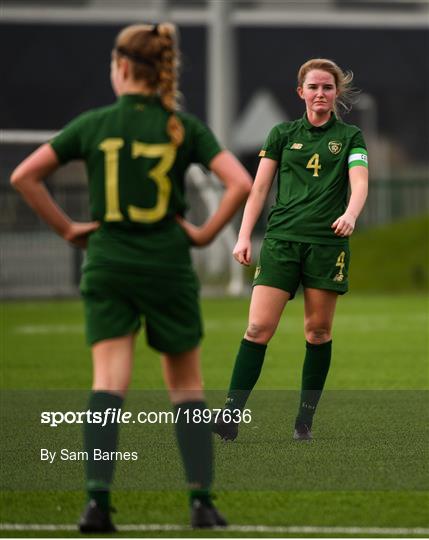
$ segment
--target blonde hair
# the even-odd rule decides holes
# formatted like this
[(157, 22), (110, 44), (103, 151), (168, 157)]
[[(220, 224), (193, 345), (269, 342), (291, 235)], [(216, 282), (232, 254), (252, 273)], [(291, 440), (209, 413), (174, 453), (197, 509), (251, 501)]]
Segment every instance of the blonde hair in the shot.
[(177, 35), (175, 25), (168, 23), (163, 23), (155, 25), (136, 24), (126, 27), (119, 33), (115, 41), (114, 55), (125, 56), (131, 61), (131, 73), (134, 80), (144, 80), (151, 91), (159, 93), (162, 104), (165, 109), (172, 113), (167, 124), (167, 132), (173, 144), (177, 146), (182, 144), (184, 137), (184, 128), (182, 123), (175, 113), (179, 108), (178, 73), (180, 62), (180, 54), (177, 43)]
[(317, 58), (315, 59), (310, 59), (301, 66), (298, 72), (298, 86), (303, 87), (307, 74), (313, 70), (320, 70), (328, 72), (334, 77), (335, 83), (338, 93), (334, 106), (334, 111), (337, 116), (339, 116), (339, 107), (341, 107), (346, 113), (350, 111), (360, 92), (351, 86), (354, 75), (350, 70), (345, 72), (332, 60), (321, 58)]

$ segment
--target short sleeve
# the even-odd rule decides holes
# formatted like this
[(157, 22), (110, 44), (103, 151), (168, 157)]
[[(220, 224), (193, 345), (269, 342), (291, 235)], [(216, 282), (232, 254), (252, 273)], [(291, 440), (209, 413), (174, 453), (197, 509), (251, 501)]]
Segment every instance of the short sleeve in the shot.
[(72, 160), (83, 158), (82, 138), (85, 122), (86, 124), (87, 113), (85, 113), (76, 118), (66, 125), (61, 132), (50, 141), (50, 144), (57, 155), (60, 163), (65, 163)]
[(366, 144), (364, 140), (363, 136), (360, 130), (358, 130), (351, 140), (350, 150), (348, 157), (348, 165), (349, 169), (355, 166), (361, 166), (368, 167), (368, 156)]
[(270, 132), (260, 152), (259, 153), (259, 157), (264, 157), (272, 159), (280, 162), (282, 150), (282, 140), (283, 138), (280, 132), (279, 125), (273, 127)]
[(212, 132), (205, 124), (195, 117), (188, 116), (192, 132), (191, 143), (192, 147), (191, 154), (191, 161), (195, 163), (199, 163), (208, 168), (211, 161), (214, 157), (222, 151), (222, 148)]

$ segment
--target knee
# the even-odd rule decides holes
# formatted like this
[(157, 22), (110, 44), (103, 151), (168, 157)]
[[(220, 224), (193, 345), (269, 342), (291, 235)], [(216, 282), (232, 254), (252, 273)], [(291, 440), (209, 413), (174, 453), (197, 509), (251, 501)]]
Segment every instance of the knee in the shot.
[(267, 324), (258, 323), (250, 322), (245, 334), (245, 338), (251, 341), (262, 344), (266, 344), (270, 340), (273, 335), (275, 331), (275, 326)]
[(307, 342), (318, 345), (325, 343), (331, 340), (331, 332), (328, 328), (321, 326), (308, 326), (305, 330), (305, 337)]

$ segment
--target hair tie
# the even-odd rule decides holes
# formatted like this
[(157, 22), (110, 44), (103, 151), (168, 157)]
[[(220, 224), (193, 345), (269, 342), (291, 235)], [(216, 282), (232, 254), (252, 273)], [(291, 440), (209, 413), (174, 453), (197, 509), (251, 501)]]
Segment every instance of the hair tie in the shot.
[(121, 46), (117, 46), (116, 49), (117, 53), (128, 58), (137, 63), (140, 64), (148, 66), (152, 68), (156, 68), (156, 63), (153, 61), (146, 58), (135, 52), (128, 51), (128, 50)]

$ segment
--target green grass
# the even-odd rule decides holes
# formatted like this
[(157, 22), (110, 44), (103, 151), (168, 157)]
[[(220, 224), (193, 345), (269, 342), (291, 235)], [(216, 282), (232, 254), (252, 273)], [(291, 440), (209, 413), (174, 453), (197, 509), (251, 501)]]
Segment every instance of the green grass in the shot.
[[(349, 294), (339, 299), (334, 328), (334, 357), (328, 383), (330, 389), (416, 389), (429, 388), (429, 373), (427, 360), (429, 315), (427, 299), (422, 295), (398, 295), (360, 296)], [(10, 389), (87, 389), (91, 384), (90, 353), (85, 344), (83, 329), (83, 309), (80, 301), (58, 301), (54, 302), (17, 302), (3, 304), (2, 331), (2, 387)], [(230, 373), (238, 346), (246, 327), (248, 304), (247, 299), (206, 299), (203, 303), (203, 315), (206, 335), (202, 346), (202, 360), (206, 389), (225, 389), (229, 383)], [(299, 297), (288, 304), (277, 332), (268, 348), (264, 369), (258, 384), (258, 389), (299, 389), (304, 343), (303, 330), (303, 299)], [(135, 389), (159, 389), (164, 387), (158, 356), (154, 351), (148, 348), (142, 335), (138, 341), (132, 386)]]
[[(249, 492), (219, 493), (219, 507), (225, 510), (231, 523), (251, 525), (338, 526), (385, 527), (421, 527), (425, 522), (424, 516), (427, 506), (427, 497), (424, 493), (407, 492), (271, 492)], [(19, 493), (19, 500), (15, 493), (3, 496), (1, 522), (11, 521), (10, 508), (14, 509), (14, 522), (27, 523), (74, 523), (82, 508), (82, 496), (76, 493), (42, 492)], [(119, 492), (114, 503), (118, 509), (117, 523), (132, 523), (187, 524), (186, 495), (181, 492), (159, 493)], [(235, 535), (230, 532), (196, 532), (188, 531), (185, 536), (231, 537)], [(140, 532), (138, 536), (155, 536), (154, 532), (149, 532), (145, 534)], [(155, 535), (157, 536), (178, 536), (171, 532)], [(253, 532), (247, 536), (267, 536)], [(125, 536), (133, 536), (128, 531)], [(21, 530), (17, 536), (24, 535)], [(65, 536), (62, 531), (58, 536)], [(76, 536), (75, 532), (68, 536)], [(21, 510), (17, 511), (18, 503)]]
[(380, 292), (411, 292), (416, 291), (427, 292), (429, 288), (429, 216), (424, 216), (417, 218), (413, 218), (358, 233), (351, 237), (351, 254), (352, 260), (350, 275), (353, 291)]
[[(322, 401), (315, 426), (316, 439), (310, 446), (298, 447), (290, 440), (296, 397), (292, 391), (298, 389), (304, 349), (302, 326), (303, 308), (300, 296), (289, 304), (277, 333), (269, 346), (265, 365), (256, 392), (249, 403), (255, 416), (254, 423), (243, 428), (236, 442), (227, 446), (216, 441), (217, 475), (220, 507), (234, 524), (284, 526), (428, 527), (427, 462), (427, 399), (422, 391), (428, 389), (428, 303), (422, 295), (360, 296), (353, 294), (340, 299), (335, 322), (334, 355), (325, 397)], [(85, 345), (82, 327), (83, 311), (79, 301), (5, 303), (2, 307), (2, 349), (1, 386), (7, 399), (17, 399), (28, 390), (28, 396), (57, 396), (62, 394), (45, 390), (86, 390), (90, 384), (90, 355)], [(205, 383), (211, 403), (219, 405), (228, 383), (236, 350), (246, 325), (248, 300), (208, 299), (202, 302), (206, 331), (202, 354)], [(25, 491), (2, 491), (0, 522), (6, 523), (74, 523), (84, 501), (77, 482), (71, 491), (38, 490), (36, 469), (28, 476)], [(180, 476), (171, 479), (173, 490), (154, 491), (133, 489), (117, 492), (114, 502), (118, 509), (117, 523), (187, 523), (186, 493), (180, 489)], [(134, 395), (139, 396), (139, 389), (154, 390), (163, 388), (158, 356), (146, 346), (142, 335), (138, 342), (133, 383)], [(148, 474), (161, 464), (175, 451), (172, 446), (155, 455), (161, 448), (154, 438), (139, 443), (154, 454), (147, 464)], [(2, 450), (26, 443), (25, 430), (12, 432)], [(8, 536), (75, 536), (66, 532), (48, 533), (0, 532)], [(127, 536), (173, 537), (184, 533), (153, 532), (126, 533)], [(247, 536), (244, 533), (189, 533), (185, 536)], [(232, 463), (241, 472), (236, 483), (227, 484)], [(28, 450), (37, 427), (29, 425)], [(144, 480), (144, 470), (138, 469), (134, 479), (138, 484), (139, 474)], [(277, 536), (273, 534), (251, 532), (248, 536)], [(375, 405), (371, 408), (365, 407), (368, 401)], [(32, 409), (29, 398), (26, 407)]]

